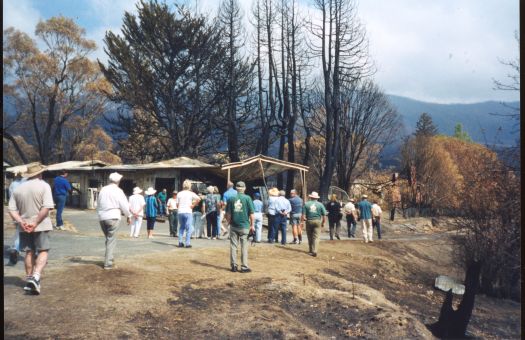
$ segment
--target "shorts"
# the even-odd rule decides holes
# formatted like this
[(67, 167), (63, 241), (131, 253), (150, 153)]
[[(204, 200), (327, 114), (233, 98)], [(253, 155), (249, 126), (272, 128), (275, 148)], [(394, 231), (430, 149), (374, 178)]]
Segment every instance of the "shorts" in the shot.
[(44, 231), (40, 232), (31, 232), (33, 233), (20, 232), (20, 250), (25, 252), (30, 251), (45, 251), (50, 249), (50, 231)]
[(147, 217), (147, 230), (154, 230), (154, 226), (156, 221), (156, 217)]
[(293, 214), (291, 215), (290, 224), (295, 225), (297, 225), (301, 223), (301, 218), (302, 214), (298, 213), (300, 214)]

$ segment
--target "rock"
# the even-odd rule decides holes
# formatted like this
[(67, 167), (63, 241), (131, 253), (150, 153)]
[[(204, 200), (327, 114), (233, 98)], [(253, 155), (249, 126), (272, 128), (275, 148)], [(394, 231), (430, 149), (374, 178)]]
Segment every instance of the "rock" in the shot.
[(443, 291), (448, 292), (451, 288), (453, 294), (463, 295), (465, 290), (465, 286), (464, 285), (457, 282), (452, 278), (444, 275), (441, 275), (436, 278), (435, 283), (435, 287)]

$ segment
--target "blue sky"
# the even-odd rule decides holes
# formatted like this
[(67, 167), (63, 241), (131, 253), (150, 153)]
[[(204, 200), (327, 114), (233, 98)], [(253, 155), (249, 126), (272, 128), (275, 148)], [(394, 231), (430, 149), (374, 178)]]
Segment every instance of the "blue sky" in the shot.
[[(395, 0), (360, 0), (358, 4), (359, 17), (366, 28), (371, 55), (378, 69), (374, 77), (376, 81), (387, 93), (405, 96), (416, 99), (442, 103), (465, 103), (490, 100), (519, 100), (519, 93), (494, 91), (492, 79), (504, 80), (510, 70), (498, 62), (498, 58), (505, 60), (516, 58), (519, 54), (519, 48), (513, 33), (519, 29), (519, 0)], [(37, 22), (61, 14), (72, 18), (86, 30), (88, 37), (96, 41), (99, 48), (91, 57), (106, 60), (102, 47), (102, 40), (107, 29), (119, 33), (124, 11), (135, 11), (135, 0), (3, 0), (3, 29), (12, 26), (34, 36), (34, 28)], [(215, 0), (197, 0), (199, 11), (214, 12), (219, 2)], [(303, 0), (300, 4), (306, 14), (314, 16), (316, 12), (308, 5), (310, 1)], [(245, 13), (249, 12), (252, 0), (242, 0), (241, 4)], [(186, 2), (195, 5), (195, 0)]]

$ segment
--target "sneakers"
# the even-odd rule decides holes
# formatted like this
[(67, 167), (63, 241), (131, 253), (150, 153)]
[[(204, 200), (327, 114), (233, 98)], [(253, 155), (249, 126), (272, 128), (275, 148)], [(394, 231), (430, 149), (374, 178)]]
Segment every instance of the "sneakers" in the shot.
[(243, 273), (248, 273), (252, 271), (250, 268), (242, 268), (240, 272)]
[(313, 257), (317, 257), (317, 253), (311, 252), (307, 254), (311, 256)]
[(338, 235), (336, 235), (336, 237), (339, 241), (340, 240), (340, 236)]
[(36, 279), (32, 277), (27, 280), (27, 284), (29, 287), (31, 292), (37, 295), (41, 294), (40, 293), (40, 280), (36, 280)]
[(185, 248), (192, 248), (192, 245), (186, 245)]
[(179, 241), (178, 247), (180, 248), (184, 248), (184, 244), (180, 242)]
[(62, 225), (60, 226), (55, 226), (55, 229), (60, 230), (65, 230), (64, 226)]
[(232, 265), (231, 268), (231, 272), (237, 272), (238, 270), (237, 266), (236, 265)]
[(26, 280), (26, 284), (23, 289), (25, 290), (23, 291), (30, 292), (32, 288), (31, 289), (32, 285), (29, 282), (29, 280), (33, 279), (32, 277), (28, 277)]
[(106, 270), (110, 270), (114, 268), (113, 265), (104, 265), (103, 269), (104, 268)]

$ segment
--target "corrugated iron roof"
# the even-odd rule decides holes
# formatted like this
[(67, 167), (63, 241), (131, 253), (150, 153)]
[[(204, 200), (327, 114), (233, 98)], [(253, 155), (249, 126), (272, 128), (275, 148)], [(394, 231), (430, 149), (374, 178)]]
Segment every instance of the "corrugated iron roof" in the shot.
[[(47, 166), (47, 171), (74, 170), (90, 170), (94, 166), (101, 166), (105, 167), (109, 164), (98, 160), (88, 161), (70, 161), (59, 163), (54, 164)], [(6, 171), (7, 172), (15, 173), (22, 172), (22, 173), (27, 171), (27, 166), (33, 163), (28, 163), (30, 164), (26, 164), (7, 168)]]

